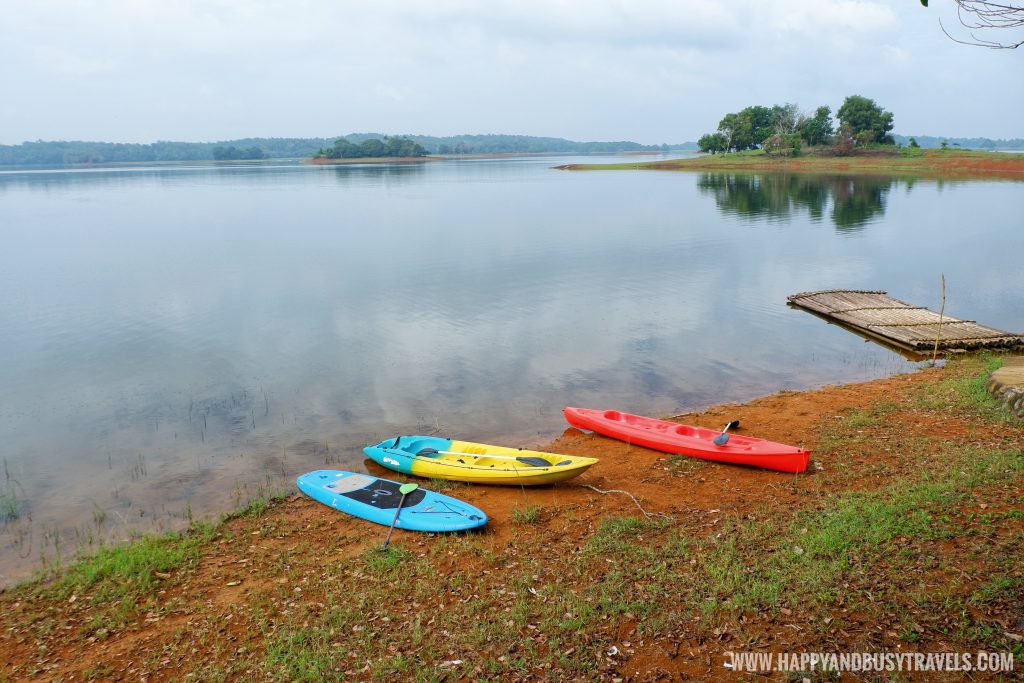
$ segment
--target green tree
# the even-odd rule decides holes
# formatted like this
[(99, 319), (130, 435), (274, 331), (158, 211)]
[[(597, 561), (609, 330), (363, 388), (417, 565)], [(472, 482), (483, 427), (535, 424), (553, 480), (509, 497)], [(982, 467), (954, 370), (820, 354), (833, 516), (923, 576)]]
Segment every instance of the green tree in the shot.
[(774, 105), (770, 111), (774, 135), (789, 135), (797, 131), (805, 123), (806, 118), (799, 110), (798, 104), (788, 103), (783, 105)]
[(426, 149), (411, 139), (403, 137), (385, 137), (384, 142), (385, 151), (383, 155), (391, 157), (414, 157), (423, 156), (427, 153)]
[(919, 148), (920, 146), (915, 137), (910, 137), (908, 143), (908, 147), (911, 148)]
[(789, 156), (798, 156), (802, 147), (800, 135), (796, 133), (782, 134), (778, 133), (770, 136), (763, 142), (763, 148), (766, 153), (770, 155)]
[(361, 152), (360, 156), (365, 157), (381, 157), (385, 156), (385, 143), (379, 139), (371, 138), (364, 141), (358, 145)]
[(783, 108), (770, 108), (762, 106), (750, 106), (740, 112), (740, 116), (749, 120), (752, 139), (748, 148), (754, 148), (762, 145), (765, 140), (774, 134), (778, 112)]
[(837, 117), (842, 127), (848, 127), (855, 139), (884, 144), (894, 144), (894, 140), (889, 133), (893, 128), (893, 116), (891, 112), (884, 111), (874, 100), (857, 95), (853, 95), (846, 98), (837, 112)]
[(813, 146), (826, 144), (830, 139), (834, 131), (830, 107), (826, 106), (821, 106), (816, 109), (813, 117), (805, 120), (800, 128), (800, 136), (809, 146)]
[(726, 137), (720, 133), (713, 133), (702, 136), (697, 142), (699, 151), (713, 154), (727, 151)]
[(741, 151), (749, 148), (752, 138), (752, 132), (749, 121), (742, 118), (739, 114), (733, 113), (729, 113), (724, 116), (719, 123), (717, 131), (725, 140), (725, 148), (728, 152), (732, 150)]

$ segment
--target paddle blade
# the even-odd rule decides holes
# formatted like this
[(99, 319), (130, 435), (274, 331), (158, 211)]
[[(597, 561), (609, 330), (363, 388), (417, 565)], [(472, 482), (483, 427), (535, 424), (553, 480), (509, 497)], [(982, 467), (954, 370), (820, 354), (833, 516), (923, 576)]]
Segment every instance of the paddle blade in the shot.
[(408, 494), (412, 492), (418, 488), (418, 484), (414, 483), (407, 483), (400, 486), (399, 491), (403, 496)]
[(423, 448), (415, 454), (418, 456), (430, 456), (439, 454), (439, 451), (437, 449), (429, 448)]
[(718, 446), (722, 446), (728, 443), (730, 437), (726, 432), (730, 429), (736, 429), (739, 425), (739, 421), (735, 420), (727, 423), (720, 434), (713, 439), (713, 443)]

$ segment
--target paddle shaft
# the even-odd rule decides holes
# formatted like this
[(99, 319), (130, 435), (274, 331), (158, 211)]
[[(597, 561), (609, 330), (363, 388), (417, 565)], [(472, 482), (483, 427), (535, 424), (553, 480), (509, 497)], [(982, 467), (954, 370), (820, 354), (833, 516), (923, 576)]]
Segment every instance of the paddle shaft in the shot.
[[(402, 495), (397, 508), (383, 545), (381, 549), (382, 551), (387, 549), (393, 530), (396, 524), (403, 504), (407, 494), (418, 487), (414, 484), (405, 484), (400, 489)], [(411, 489), (407, 490), (406, 489), (411, 486)]]
[(426, 451), (427, 456), (432, 453), (465, 456), (476, 458), (489, 458), (518, 461), (518, 458), (523, 456), (509, 456), (493, 455), (485, 453), (473, 453), (431, 449), (423, 449), (415, 454), (418, 456), (422, 454)]

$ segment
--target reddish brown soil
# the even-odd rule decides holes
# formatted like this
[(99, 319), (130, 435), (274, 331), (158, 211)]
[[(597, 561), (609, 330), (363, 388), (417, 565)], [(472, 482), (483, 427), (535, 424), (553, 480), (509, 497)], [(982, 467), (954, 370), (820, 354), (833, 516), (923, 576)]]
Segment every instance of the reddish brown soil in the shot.
[[(757, 156), (712, 156), (612, 166), (619, 168), (631, 168), (729, 173), (740, 171), (827, 174), (860, 174), (958, 180), (983, 179), (1024, 180), (1024, 154), (992, 153), (985, 152), (925, 150), (921, 156), (902, 157), (896, 150), (876, 149), (865, 149), (848, 156), (834, 156), (826, 150), (792, 158)], [(603, 167), (584, 164), (571, 164), (555, 167), (562, 170), (583, 170)]]

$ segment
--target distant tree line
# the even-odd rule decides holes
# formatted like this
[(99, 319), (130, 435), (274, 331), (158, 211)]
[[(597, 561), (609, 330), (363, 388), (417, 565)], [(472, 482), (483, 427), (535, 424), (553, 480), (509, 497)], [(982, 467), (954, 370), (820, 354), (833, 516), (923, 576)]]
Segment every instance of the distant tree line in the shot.
[[(137, 163), (218, 160), (214, 150), (222, 148), (221, 159), (258, 158), (308, 158), (333, 146), (336, 138), (249, 138), (211, 143), (161, 141), (149, 144), (72, 141), (36, 141), (13, 145), (0, 145), (0, 166), (52, 166), (84, 164)], [(422, 146), (428, 154), (603, 154), (638, 151), (666, 151), (670, 149), (696, 149), (694, 142), (677, 145), (644, 145), (627, 141), (599, 142), (579, 142), (558, 138), (512, 135), (472, 135), (441, 137), (406, 135), (400, 136)], [(382, 140), (387, 136), (377, 133), (356, 133), (343, 136), (347, 141), (357, 146), (370, 139)], [(264, 157), (246, 157), (257, 147)]]
[(512, 135), (467, 135), (442, 138), (420, 137), (414, 138), (429, 149), (432, 153), (443, 154), (575, 154), (583, 155), (594, 154), (611, 154), (623, 152), (660, 152), (679, 147), (665, 144), (657, 145), (644, 145), (629, 141), (601, 141), (579, 142), (558, 138)]
[(241, 149), (231, 145), (227, 146), (219, 145), (213, 148), (212, 153), (213, 159), (218, 161), (235, 160), (257, 160), (267, 158), (267, 154), (258, 146)]
[(719, 123), (716, 132), (705, 135), (698, 140), (698, 150), (709, 153), (734, 152), (763, 148), (768, 154), (783, 155), (798, 155), (804, 145), (815, 147), (833, 145), (837, 154), (850, 153), (855, 146), (872, 144), (893, 145), (895, 139), (889, 134), (893, 127), (893, 115), (868, 98), (854, 95), (846, 98), (837, 112), (838, 128), (833, 124), (831, 107), (819, 105), (812, 114), (802, 112), (796, 104), (747, 107), (739, 112), (726, 114)]
[(1024, 138), (1008, 139), (994, 139), (977, 137), (967, 138), (930, 136), (922, 135), (913, 136), (893, 135), (896, 145), (910, 146), (910, 141), (915, 140), (921, 148), (941, 148), (944, 142), (949, 146), (959, 147), (964, 149), (985, 150), (1024, 150)]
[[(0, 145), (0, 165), (17, 166), (52, 166), (86, 164), (134, 163), (222, 160), (254, 158), (307, 158), (320, 147), (331, 142), (329, 138), (300, 139), (296, 138), (247, 138), (223, 142), (207, 143), (163, 141), (147, 144), (76, 141), (41, 141), (25, 142), (19, 145)], [(262, 155), (256, 157), (256, 150)]]
[(427, 150), (421, 145), (406, 137), (392, 137), (386, 136), (382, 139), (376, 138), (368, 138), (357, 144), (351, 142), (345, 138), (339, 138), (331, 147), (319, 149), (313, 158), (341, 159), (352, 158), (387, 158), (420, 157), (427, 155)]

